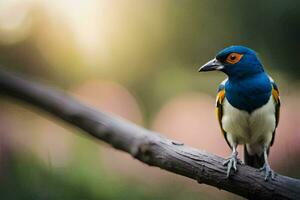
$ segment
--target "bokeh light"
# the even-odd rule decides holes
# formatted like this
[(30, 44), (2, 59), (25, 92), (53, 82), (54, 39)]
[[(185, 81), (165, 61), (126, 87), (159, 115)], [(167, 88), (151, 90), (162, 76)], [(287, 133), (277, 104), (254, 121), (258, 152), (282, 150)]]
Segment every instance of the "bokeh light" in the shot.
[(11, 45), (20, 41), (29, 36), (30, 31), (32, 23), (32, 19), (29, 15), (30, 10), (32, 5), (30, 0), (28, 0), (21, 2), (17, 0), (2, 0), (0, 3), (0, 43), (4, 44), (5, 45)]

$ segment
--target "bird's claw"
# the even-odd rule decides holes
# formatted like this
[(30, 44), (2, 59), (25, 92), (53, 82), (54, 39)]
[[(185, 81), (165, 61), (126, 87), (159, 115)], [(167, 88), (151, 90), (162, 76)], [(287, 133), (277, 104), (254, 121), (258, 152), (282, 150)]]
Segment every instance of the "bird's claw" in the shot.
[(226, 177), (227, 179), (230, 175), (230, 172), (232, 168), (236, 173), (237, 169), (237, 163), (239, 163), (240, 165), (241, 161), (240, 162), (238, 158), (237, 160), (237, 154), (231, 154), (233, 155), (224, 162), (223, 163), (224, 166), (227, 166), (227, 173)]
[(267, 181), (269, 180), (270, 177), (272, 180), (275, 180), (275, 177), (276, 173), (270, 168), (269, 164), (267, 164), (265, 163), (263, 167), (259, 169), (260, 172), (264, 171), (265, 176), (264, 180)]

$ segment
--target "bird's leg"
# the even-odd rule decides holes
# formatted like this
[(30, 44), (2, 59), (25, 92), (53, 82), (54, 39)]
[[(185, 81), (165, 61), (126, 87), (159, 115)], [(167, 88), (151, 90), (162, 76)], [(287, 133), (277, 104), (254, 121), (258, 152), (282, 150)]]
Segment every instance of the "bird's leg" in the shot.
[(264, 171), (265, 175), (265, 181), (269, 181), (267, 180), (271, 177), (272, 180), (276, 179), (275, 178), (275, 173), (271, 168), (268, 162), (268, 153), (267, 155), (268, 147), (266, 146), (265, 145), (263, 149), (264, 159), (264, 165), (261, 169), (260, 167), (260, 171)]
[(222, 164), (225, 166), (227, 166), (227, 174), (226, 178), (228, 178), (230, 176), (230, 172), (233, 167), (234, 171), (237, 171), (237, 163), (239, 162), (237, 157), (238, 153), (236, 149), (237, 147), (235, 144), (232, 149), (232, 153), (230, 157)]

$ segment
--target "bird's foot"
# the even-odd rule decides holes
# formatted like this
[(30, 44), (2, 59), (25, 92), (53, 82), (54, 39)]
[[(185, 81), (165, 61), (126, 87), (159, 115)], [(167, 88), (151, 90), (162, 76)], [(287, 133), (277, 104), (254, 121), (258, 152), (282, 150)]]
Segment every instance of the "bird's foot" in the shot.
[(268, 179), (271, 178), (271, 180), (275, 180), (275, 177), (276, 173), (271, 169), (269, 164), (267, 163), (265, 163), (263, 167), (258, 170), (260, 171), (264, 171), (265, 176), (264, 180), (266, 181), (270, 180)]
[(234, 153), (230, 156), (232, 157), (230, 157), (222, 164), (225, 166), (227, 166), (227, 173), (226, 177), (227, 179), (230, 175), (231, 168), (232, 169), (233, 169), (235, 173), (237, 170), (237, 163), (241, 164), (241, 162), (237, 157), (237, 152)]

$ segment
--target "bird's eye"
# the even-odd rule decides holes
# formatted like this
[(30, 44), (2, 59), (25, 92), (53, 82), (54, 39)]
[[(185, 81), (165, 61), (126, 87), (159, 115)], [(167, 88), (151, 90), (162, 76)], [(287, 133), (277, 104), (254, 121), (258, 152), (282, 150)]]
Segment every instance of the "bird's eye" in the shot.
[(236, 53), (232, 53), (228, 55), (226, 59), (226, 62), (232, 64), (237, 64), (235, 63), (239, 62), (243, 55), (241, 54)]

